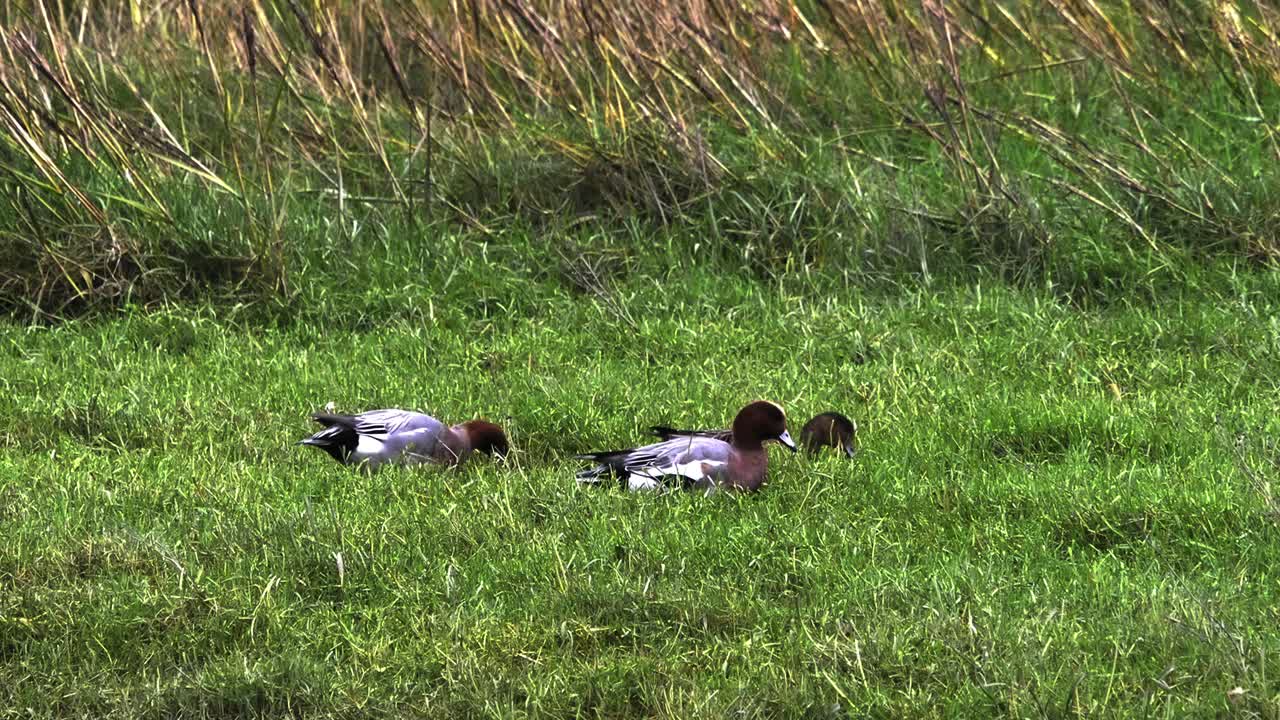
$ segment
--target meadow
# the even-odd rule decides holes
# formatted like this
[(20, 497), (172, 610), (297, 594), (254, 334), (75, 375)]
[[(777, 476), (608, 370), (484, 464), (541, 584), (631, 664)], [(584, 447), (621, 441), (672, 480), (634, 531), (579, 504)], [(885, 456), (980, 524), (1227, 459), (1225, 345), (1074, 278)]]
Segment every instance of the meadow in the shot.
[[(624, 3), (192, 3), (167, 6), (4, 3), (0, 17), (0, 529), (0, 717), (1134, 717), (1280, 717), (1280, 502), (1272, 485), (1280, 475), (1280, 206), (1276, 109), (1280, 96), (1280, 17), (1267, 4), (1180, 2), (654, 4), (643, 12)], [(649, 424), (720, 427), (755, 397), (782, 403), (794, 430), (813, 413), (836, 408), (859, 422), (859, 455), (770, 453), (770, 483), (757, 495), (639, 494), (576, 486), (574, 453), (641, 442)], [(361, 475), (296, 442), (313, 430), (307, 415), (332, 400), (341, 411), (399, 405), (455, 421), (482, 416), (506, 426), (515, 452), (453, 470), (402, 467)]]

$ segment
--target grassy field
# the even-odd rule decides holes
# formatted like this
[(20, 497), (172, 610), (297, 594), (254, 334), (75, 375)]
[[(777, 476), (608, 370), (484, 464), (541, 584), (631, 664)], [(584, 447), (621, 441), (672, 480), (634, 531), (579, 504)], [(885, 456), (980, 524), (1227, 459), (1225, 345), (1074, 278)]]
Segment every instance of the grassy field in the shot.
[[(1083, 313), (1042, 294), (991, 283), (882, 291), (757, 281), (688, 268), (619, 284), (607, 304), (548, 283), (478, 267), (442, 295), (434, 278), (397, 288), (413, 318), (335, 328), (317, 320), (263, 328), (193, 307), (48, 328), (6, 327), (0, 336), (1, 512), (7, 551), (0, 553), (3, 703), (14, 715), (306, 714), (513, 715), (1010, 715), (1014, 716), (1275, 714), (1280, 510), (1265, 478), (1275, 478), (1280, 332), (1275, 276), (1223, 278), (1219, 292)], [(859, 420), (863, 451), (854, 461), (773, 453), (771, 484), (757, 497), (637, 496), (574, 486), (572, 452), (638, 440), (654, 421), (721, 426), (745, 399), (774, 397), (798, 420), (833, 407)], [(311, 431), (305, 414), (331, 399), (343, 408), (418, 406), (451, 420), (483, 415), (506, 423), (517, 451), (505, 464), (476, 463), (458, 473), (395, 469), (367, 478), (291, 442)]]
[[(74, 14), (62, 4), (4, 3), (0, 23), (0, 393), (0, 717), (1077, 717), (1280, 717), (1280, 446), (1280, 170), (1275, 108), (1280, 100), (1280, 17), (1268, 5), (1186, 2), (950, 4), (656, 3), (643, 15), (623, 3), (510, 2), (441, 9), (429, 3), (189, 3), (170, 14), (131, 3)], [(719, 427), (756, 397), (781, 402), (795, 431), (811, 414), (835, 408), (860, 424), (857, 458), (796, 456), (772, 448), (770, 483), (756, 496), (638, 495), (575, 485), (573, 453), (643, 441), (649, 424)], [(505, 425), (516, 451), (504, 461), (358, 474), (295, 442), (314, 429), (307, 416), (331, 400), (341, 410), (407, 406), (452, 422), (482, 416)]]

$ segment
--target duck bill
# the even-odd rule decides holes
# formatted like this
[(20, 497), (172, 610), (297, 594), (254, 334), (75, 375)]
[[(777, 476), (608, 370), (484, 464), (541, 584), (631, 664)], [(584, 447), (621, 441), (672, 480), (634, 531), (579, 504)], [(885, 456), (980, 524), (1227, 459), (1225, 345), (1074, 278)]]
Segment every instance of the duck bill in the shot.
[(777, 438), (779, 442), (793, 452), (797, 452), (797, 448), (788, 431), (784, 430)]

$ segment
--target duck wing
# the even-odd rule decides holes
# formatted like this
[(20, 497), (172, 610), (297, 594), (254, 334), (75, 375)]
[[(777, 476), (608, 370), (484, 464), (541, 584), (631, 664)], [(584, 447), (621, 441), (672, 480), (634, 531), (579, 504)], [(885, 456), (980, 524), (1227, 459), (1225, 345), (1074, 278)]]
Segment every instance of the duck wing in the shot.
[(679, 429), (662, 425), (650, 426), (651, 433), (665, 440), (681, 437), (702, 437), (711, 438), (728, 442), (732, 442), (732, 431), (727, 429), (701, 430)]
[(652, 466), (633, 469), (625, 478), (627, 488), (632, 491), (653, 491), (681, 487), (685, 489), (696, 488), (706, 489), (709, 493), (715, 489), (728, 467), (727, 461), (711, 460), (694, 460), (686, 462), (677, 462), (664, 466)]
[(422, 413), (392, 408), (367, 411), (356, 415), (342, 415), (327, 413), (317, 413), (312, 416), (315, 421), (328, 427), (336, 425), (352, 429), (359, 435), (374, 437), (383, 440), (403, 432), (425, 431), (436, 434), (444, 428), (443, 423), (431, 416)]
[(378, 409), (354, 415), (316, 413), (311, 417), (325, 428), (303, 442), (323, 449), (343, 464), (366, 462), (375, 467), (385, 462), (403, 460), (418, 461), (431, 457), (439, 438), (446, 428), (440, 421), (426, 414), (398, 409)]
[(627, 489), (638, 490), (661, 489), (676, 484), (684, 486), (713, 483), (726, 466), (732, 449), (728, 442), (709, 437), (691, 436), (679, 436), (668, 440), (631, 449), (584, 454), (576, 457), (593, 461), (598, 464), (576, 474), (580, 483), (599, 483), (606, 477), (618, 477)]

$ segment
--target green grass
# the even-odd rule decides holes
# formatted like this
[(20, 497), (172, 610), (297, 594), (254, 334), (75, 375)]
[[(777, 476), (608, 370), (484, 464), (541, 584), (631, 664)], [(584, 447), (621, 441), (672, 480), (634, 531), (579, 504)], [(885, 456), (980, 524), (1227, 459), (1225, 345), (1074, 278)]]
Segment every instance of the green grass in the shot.
[[(15, 717), (184, 715), (633, 716), (1275, 716), (1280, 709), (1278, 508), (1245, 470), (1274, 478), (1280, 348), (1276, 274), (1210, 264), (1153, 302), (1125, 301), (1084, 311), (1052, 288), (1030, 289), (986, 279), (864, 287), (796, 272), (774, 280), (654, 250), (598, 295), (578, 291), (561, 275), (488, 262), (470, 239), (444, 237), (417, 263), (394, 251), (370, 250), (359, 275), (304, 290), (313, 304), (269, 317), (195, 304), (43, 327), (0, 328), (0, 648), (0, 706)], [(743, 402), (762, 396), (782, 402), (794, 423), (833, 407), (858, 419), (863, 452), (853, 461), (772, 453), (770, 484), (757, 496), (636, 495), (575, 486), (573, 452), (640, 441), (649, 423), (722, 426)], [(343, 409), (404, 405), (454, 421), (480, 415), (505, 423), (518, 450), (504, 465), (480, 461), (458, 472), (394, 469), (366, 477), (292, 443), (311, 430), (306, 414), (332, 399)], [(506, 236), (513, 254), (530, 238)]]

